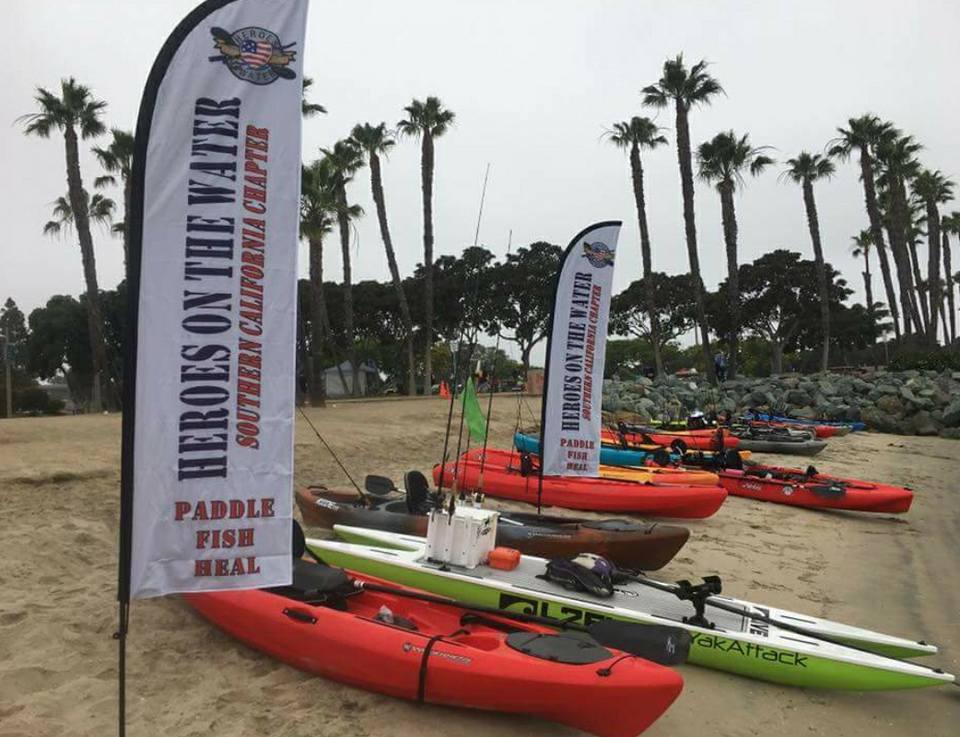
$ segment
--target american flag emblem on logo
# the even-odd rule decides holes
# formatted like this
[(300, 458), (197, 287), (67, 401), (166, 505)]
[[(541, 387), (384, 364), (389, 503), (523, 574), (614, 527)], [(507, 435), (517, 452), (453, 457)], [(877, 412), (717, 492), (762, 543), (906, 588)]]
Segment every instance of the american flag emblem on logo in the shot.
[(240, 57), (243, 62), (253, 68), (263, 67), (273, 54), (273, 48), (270, 43), (262, 41), (256, 41), (252, 39), (244, 39), (240, 45)]

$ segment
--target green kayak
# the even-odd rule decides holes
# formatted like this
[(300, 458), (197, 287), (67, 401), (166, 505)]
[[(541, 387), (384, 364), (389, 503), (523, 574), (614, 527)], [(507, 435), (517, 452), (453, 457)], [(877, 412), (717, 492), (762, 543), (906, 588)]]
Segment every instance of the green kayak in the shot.
[[(935, 686), (954, 682), (954, 676), (920, 664), (898, 659), (937, 653), (936, 646), (723, 596), (711, 596), (706, 605), (710, 627), (689, 624), (683, 619), (694, 614), (692, 602), (680, 600), (674, 593), (634, 582), (617, 585), (613, 598), (600, 598), (541, 579), (547, 560), (523, 555), (517, 568), (507, 571), (481, 566), (471, 570), (425, 559), (423, 538), (365, 529), (336, 526), (336, 534), (353, 542), (308, 539), (308, 547), (326, 563), (474, 604), (524, 611), (585, 623), (606, 618), (642, 623), (669, 624), (689, 629), (693, 639), (689, 659), (691, 663), (772, 682), (801, 687), (859, 690), (892, 690)], [(765, 617), (775, 623), (764, 622), (710, 607), (711, 599)], [(804, 630), (806, 635), (775, 625), (780, 621)], [(671, 585), (653, 582), (657, 586), (667, 588)]]

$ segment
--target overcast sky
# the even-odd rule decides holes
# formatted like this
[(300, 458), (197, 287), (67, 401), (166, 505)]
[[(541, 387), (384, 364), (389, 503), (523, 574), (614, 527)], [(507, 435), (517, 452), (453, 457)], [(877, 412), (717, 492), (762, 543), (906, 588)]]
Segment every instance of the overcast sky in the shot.
[[(728, 94), (690, 116), (694, 146), (725, 129), (749, 133), (753, 145), (770, 145), (781, 162), (804, 149), (819, 153), (847, 118), (870, 111), (892, 120), (924, 143), (923, 163), (960, 177), (960, 98), (955, 90), (960, 6), (955, 0), (806, 0), (802, 2), (495, 0), (426, 1), (312, 0), (304, 56), (306, 74), (314, 78), (313, 98), (330, 112), (304, 122), (304, 158), (310, 159), (361, 121), (396, 123), (411, 98), (437, 95), (456, 115), (456, 125), (436, 146), (435, 222), (437, 255), (458, 252), (473, 240), (484, 167), (492, 164), (480, 242), (501, 257), (511, 228), (515, 246), (544, 239), (564, 246), (579, 229), (600, 219), (623, 219), (616, 278), (618, 290), (640, 275), (638, 232), (626, 156), (600, 139), (606, 127), (635, 114), (657, 116), (640, 106), (640, 88), (658, 80), (663, 61), (681, 51), (690, 63), (705, 58)], [(52, 201), (66, 191), (62, 138), (26, 139), (14, 118), (35, 109), (32, 96), (37, 85), (56, 90), (60, 77), (73, 75), (109, 103), (105, 123), (132, 130), (146, 73), (168, 33), (197, 0), (32, 0), (7, 4), (7, 47), (0, 115), (0, 160), (5, 168), (3, 202), (5, 227), (0, 264), (0, 301), (11, 295), (27, 314), (54, 294), (79, 294), (83, 288), (79, 250), (72, 238), (57, 241), (40, 234)], [(742, 263), (780, 246), (811, 254), (799, 187), (779, 181), (780, 163), (747, 185), (737, 198)], [(647, 200), (655, 269), (674, 273), (687, 271), (672, 113), (658, 115), (671, 144), (645, 156)], [(849, 255), (850, 238), (867, 224), (854, 162), (816, 189), (826, 255), (862, 296), (860, 268)], [(398, 145), (384, 166), (387, 206), (402, 273), (410, 273), (422, 255), (418, 145), (408, 140)], [(696, 200), (701, 262), (707, 287), (714, 287), (725, 271), (718, 194), (698, 182)], [(371, 214), (359, 223), (353, 279), (388, 278), (365, 170), (348, 193)], [(122, 245), (103, 231), (95, 233), (100, 288), (113, 288), (122, 276)], [(331, 241), (325, 263), (327, 278), (340, 278), (339, 247)], [(81, 162), (87, 186), (100, 173), (85, 143)], [(878, 272), (873, 291), (883, 295)]]

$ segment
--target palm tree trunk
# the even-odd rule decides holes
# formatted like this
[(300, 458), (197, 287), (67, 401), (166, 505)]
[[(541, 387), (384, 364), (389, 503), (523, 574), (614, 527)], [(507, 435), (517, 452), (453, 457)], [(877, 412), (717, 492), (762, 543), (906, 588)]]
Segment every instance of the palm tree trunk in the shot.
[[(926, 202), (928, 241), (928, 283), (929, 301), (931, 312), (931, 321), (928, 336), (928, 340), (931, 346), (937, 346), (937, 312), (943, 312), (940, 279), (941, 246), (940, 223), (940, 217), (935, 200), (931, 199)], [(944, 323), (944, 342), (947, 342), (948, 336)]]
[(372, 193), (377, 212), (378, 222), (392, 280), (396, 291), (402, 319), (406, 336), (406, 348), (408, 369), (407, 384), (407, 394), (413, 397), (416, 393), (416, 366), (414, 352), (414, 330), (412, 317), (402, 284), (390, 233), (386, 214), (384, 190), (382, 184), (381, 164), (379, 156), (375, 153), (370, 153), (370, 161), (371, 181)]
[(861, 178), (863, 184), (866, 208), (868, 216), (873, 244), (877, 249), (888, 306), (893, 324), (896, 340), (901, 338), (900, 316), (889, 263), (884, 241), (882, 223), (877, 202), (872, 160), (866, 147), (861, 147), (860, 152)]
[(901, 302), (904, 314), (904, 330), (907, 335), (913, 332), (923, 335), (923, 328), (914, 288), (909, 255), (905, 235), (906, 209), (905, 194), (901, 192), (896, 182), (892, 182), (890, 190), (891, 196), (891, 217), (887, 227), (891, 247), (896, 263)]
[(109, 389), (110, 384), (107, 372), (107, 363), (94, 250), (87, 208), (86, 196), (82, 185), (76, 131), (71, 127), (67, 127), (64, 132), (66, 156), (68, 192), (81, 253), (87, 300), (88, 334), (90, 343), (93, 373), (93, 390), (91, 398), (91, 411), (100, 412), (103, 406), (112, 407), (112, 393)]
[(732, 181), (720, 182), (718, 187), (721, 199), (722, 221), (728, 273), (728, 294), (731, 328), (728, 338), (729, 347), (728, 372), (729, 378), (736, 378), (738, 364), (738, 347), (740, 327), (740, 297), (739, 293), (737, 243), (738, 232), (733, 195), (734, 191), (734, 185)]
[(653, 351), (656, 377), (661, 378), (664, 374), (664, 370), (659, 337), (660, 331), (655, 299), (654, 286), (652, 274), (652, 263), (651, 248), (645, 206), (645, 197), (642, 164), (638, 146), (635, 142), (631, 147), (630, 156), (631, 174), (637, 212), (640, 237), (643, 268), (644, 290), (650, 328), (650, 337)]
[(872, 280), (870, 268), (869, 253), (869, 247), (864, 247), (863, 251), (865, 263), (865, 269), (862, 274), (864, 279), (865, 291), (867, 303), (867, 311), (871, 324), (876, 324), (874, 305), (872, 291)]
[(130, 281), (129, 250), (132, 192), (132, 177), (127, 175), (124, 179), (123, 205), (124, 211), (123, 245), (124, 261), (124, 272), (126, 284), (129, 286)]
[(697, 244), (694, 204), (694, 191), (689, 131), (686, 106), (679, 99), (675, 101), (676, 111), (677, 151), (681, 180), (685, 234), (691, 275), (695, 293), (697, 316), (701, 337), (701, 349), (705, 370), (709, 371), (711, 360), (708, 329), (705, 306), (705, 291), (701, 276)]
[(827, 372), (829, 363), (830, 323), (828, 283), (821, 242), (818, 218), (812, 184), (808, 178), (803, 180), (803, 195), (808, 225), (814, 252), (817, 272), (820, 302), (821, 324), (823, 339), (820, 371)]
[(343, 266), (343, 276), (344, 326), (347, 355), (351, 368), (352, 379), (351, 396), (359, 395), (359, 368), (357, 364), (354, 331), (354, 318), (352, 292), (352, 272), (349, 245), (349, 219), (347, 213), (348, 208), (344, 183), (338, 184), (338, 220)]
[(310, 345), (311, 349), (310, 364), (309, 396), (311, 407), (324, 406), (326, 397), (325, 384), (325, 370), (323, 364), (323, 348), (329, 337), (329, 321), (323, 291), (323, 243), (319, 238), (309, 238), (309, 271), (311, 328)]
[(421, 145), (421, 174), (423, 221), (424, 266), (425, 272), (424, 295), (425, 314), (424, 323), (424, 394), (430, 396), (432, 389), (433, 304), (433, 244), (432, 201), (434, 162), (434, 150), (432, 134), (424, 130)]
[(952, 273), (950, 247), (948, 233), (947, 229), (941, 226), (942, 238), (942, 251), (947, 304), (949, 315), (949, 342), (951, 343), (956, 340), (956, 327), (955, 306), (954, 285)]
[(927, 285), (925, 284), (921, 274), (915, 242), (907, 242), (907, 248), (911, 269), (911, 278), (919, 304), (919, 310), (922, 322), (922, 333), (927, 334), (930, 329), (930, 310), (927, 295)]

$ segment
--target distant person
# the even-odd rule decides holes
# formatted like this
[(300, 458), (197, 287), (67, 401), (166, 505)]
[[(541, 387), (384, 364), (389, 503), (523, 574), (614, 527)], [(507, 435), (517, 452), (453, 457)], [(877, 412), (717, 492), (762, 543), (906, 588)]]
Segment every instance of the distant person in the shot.
[(722, 383), (726, 380), (727, 368), (727, 359), (725, 355), (722, 351), (718, 351), (714, 358), (714, 364), (715, 372), (718, 382)]

